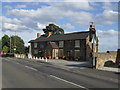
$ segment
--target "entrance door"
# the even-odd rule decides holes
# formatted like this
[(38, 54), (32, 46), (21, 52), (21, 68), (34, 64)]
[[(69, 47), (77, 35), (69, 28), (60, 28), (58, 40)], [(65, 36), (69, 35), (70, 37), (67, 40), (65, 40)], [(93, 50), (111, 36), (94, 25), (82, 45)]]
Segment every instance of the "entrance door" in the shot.
[(58, 59), (58, 49), (53, 49), (52, 54), (52, 58), (54, 59)]

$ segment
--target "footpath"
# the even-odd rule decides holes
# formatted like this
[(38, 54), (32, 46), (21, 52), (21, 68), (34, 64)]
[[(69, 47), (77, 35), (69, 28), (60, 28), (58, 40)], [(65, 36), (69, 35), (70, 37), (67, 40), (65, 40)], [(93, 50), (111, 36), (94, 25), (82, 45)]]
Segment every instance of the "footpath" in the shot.
[[(91, 67), (88, 61), (82, 61), (84, 62), (76, 61), (63, 60), (61, 59), (57, 60), (49, 59), (51, 60), (47, 60), (47, 64), (48, 63), (52, 64), (59, 67), (66, 69), (75, 69), (80, 68), (81, 69), (90, 68)], [(97, 70), (101, 70), (114, 72), (119, 72), (120, 70), (119, 68), (108, 67), (104, 67)], [(46, 62), (45, 60), (41, 60), (44, 62)], [(38, 61), (39, 61), (39, 60), (38, 59)]]
[[(89, 62), (87, 61), (82, 62), (78, 61), (71, 61), (59, 59), (60, 60), (56, 60), (50, 59), (52, 60), (47, 60), (47, 61), (47, 63), (48, 63), (58, 68), (60, 68), (71, 71), (75, 73), (77, 73), (81, 74), (86, 75), (86, 74), (91, 77), (102, 78), (105, 80), (109, 80), (108, 79), (113, 81), (118, 82), (118, 77), (120, 73), (118, 68), (114, 68), (106, 67), (99, 69), (97, 69), (91, 68)], [(39, 62), (46, 62), (45, 60), (40, 61), (42, 60), (36, 60)]]

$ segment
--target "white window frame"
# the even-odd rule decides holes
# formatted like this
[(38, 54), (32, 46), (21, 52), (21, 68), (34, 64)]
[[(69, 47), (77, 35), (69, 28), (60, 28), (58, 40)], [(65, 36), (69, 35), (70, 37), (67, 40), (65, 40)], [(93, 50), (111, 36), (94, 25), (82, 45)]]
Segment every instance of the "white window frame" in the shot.
[(37, 48), (37, 43), (34, 43), (34, 48)]
[(59, 41), (59, 47), (61, 47), (61, 49), (64, 45), (64, 41)]
[(75, 40), (75, 47), (80, 47), (80, 40)]

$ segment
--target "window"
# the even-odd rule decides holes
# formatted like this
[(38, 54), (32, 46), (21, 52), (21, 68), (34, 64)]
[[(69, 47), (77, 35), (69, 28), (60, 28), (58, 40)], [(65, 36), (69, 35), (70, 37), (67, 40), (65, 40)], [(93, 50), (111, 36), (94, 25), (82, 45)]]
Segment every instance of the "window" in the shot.
[(34, 54), (38, 54), (38, 50), (34, 50)]
[(80, 47), (80, 41), (79, 40), (75, 40), (75, 47)]
[(34, 43), (34, 48), (37, 48), (37, 43)]
[(75, 50), (75, 58), (77, 58), (77, 60), (80, 56), (80, 50)]
[(63, 41), (59, 41), (59, 47), (63, 47), (64, 46), (64, 42)]
[(44, 48), (44, 45), (42, 44), (40, 44), (40, 48)]
[(59, 49), (59, 57), (60, 57), (64, 56), (63, 49)]

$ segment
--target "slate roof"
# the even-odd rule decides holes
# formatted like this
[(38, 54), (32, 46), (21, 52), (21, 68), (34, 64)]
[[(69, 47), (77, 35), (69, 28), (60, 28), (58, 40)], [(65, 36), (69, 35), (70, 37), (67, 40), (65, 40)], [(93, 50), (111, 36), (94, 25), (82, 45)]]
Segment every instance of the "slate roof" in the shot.
[(32, 42), (38, 42), (51, 41), (59, 41), (68, 40), (72, 40), (85, 39), (88, 37), (89, 33), (89, 31), (83, 31), (85, 32), (81, 32), (69, 33), (61, 35), (52, 35), (48, 37), (42, 36), (34, 40), (29, 41), (29, 43)]

